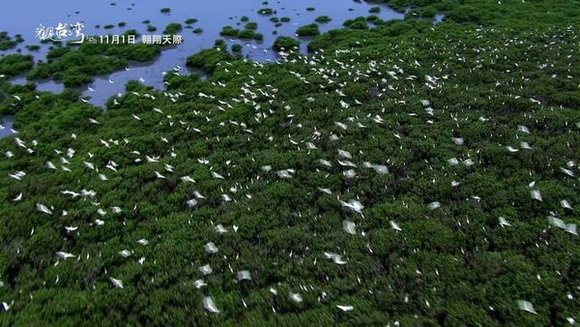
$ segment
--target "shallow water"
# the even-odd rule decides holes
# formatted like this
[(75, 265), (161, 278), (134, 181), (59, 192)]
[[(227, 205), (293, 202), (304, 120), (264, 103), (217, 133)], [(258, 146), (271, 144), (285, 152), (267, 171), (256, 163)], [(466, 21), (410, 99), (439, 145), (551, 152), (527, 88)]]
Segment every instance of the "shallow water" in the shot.
[(12, 117), (8, 116), (3, 116), (5, 117), (0, 117), (0, 138), (4, 138), (5, 137), (13, 134), (12, 131)]
[[(41, 23), (45, 26), (56, 26), (60, 23), (84, 22), (83, 32), (87, 35), (103, 35), (111, 33), (119, 34), (128, 29), (134, 29), (143, 34), (161, 34), (167, 24), (175, 22), (185, 25), (184, 21), (189, 18), (197, 18), (198, 22), (180, 32), (185, 42), (179, 46), (163, 51), (160, 57), (152, 63), (131, 67), (129, 71), (122, 70), (107, 76), (97, 77), (90, 86), (95, 92), (85, 89), (83, 95), (96, 105), (103, 105), (109, 97), (125, 91), (124, 84), (130, 80), (145, 79), (144, 84), (153, 86), (158, 89), (163, 89), (163, 72), (171, 71), (176, 66), (184, 67), (186, 58), (199, 50), (212, 47), (223, 26), (228, 25), (242, 29), (245, 23), (240, 23), (240, 16), (248, 16), (250, 21), (258, 23), (258, 31), (265, 37), (262, 42), (225, 39), (228, 46), (237, 43), (243, 45), (243, 53), (251, 59), (262, 62), (276, 59), (276, 55), (270, 48), (277, 35), (271, 34), (275, 31), (280, 35), (293, 36), (298, 26), (312, 23), (317, 16), (326, 15), (333, 19), (329, 23), (319, 24), (322, 32), (341, 27), (345, 20), (369, 15), (368, 11), (373, 5), (345, 0), (290, 0), (270, 1), (267, 5), (263, 5), (261, 0), (216, 1), (212, 0), (169, 0), (161, 2), (148, 1), (142, 2), (124, 0), (114, 1), (88, 1), (56, 0), (50, 1), (30, 0), (4, 2), (0, 11), (0, 31), (8, 31), (10, 35), (21, 34), (26, 41), (15, 49), (0, 53), (15, 53), (19, 48), (22, 54), (33, 54), (36, 60), (43, 60), (50, 46), (44, 43), (39, 51), (28, 51), (24, 46), (28, 44), (41, 44), (35, 37), (35, 30)], [(397, 13), (385, 6), (381, 6), (381, 12), (377, 15), (385, 20), (402, 19), (405, 14)], [(57, 82), (39, 82), (38, 90), (58, 92), (63, 88)], [(274, 16), (280, 18), (286, 16), (292, 20), (277, 27), (269, 19)], [(259, 9), (265, 7), (274, 9), (277, 13), (271, 16), (264, 16), (257, 13)], [(157, 32), (147, 32), (143, 20), (150, 20), (152, 25), (157, 27)], [(172, 11), (168, 14), (159, 12), (162, 7), (169, 7)], [(194, 34), (192, 30), (199, 27), (203, 29), (203, 34)], [(307, 39), (302, 39), (301, 50), (306, 51)], [(113, 29), (102, 29), (107, 24), (115, 25)], [(126, 22), (125, 26), (121, 28), (117, 26), (118, 22)], [(307, 11), (306, 7), (314, 7), (315, 11)], [(188, 72), (183, 67), (181, 73)], [(25, 83), (21, 79), (16, 82)]]
[[(59, 93), (63, 91), (64, 85), (61, 83), (51, 80), (43, 80), (39, 81), (29, 81), (36, 84), (36, 91), (43, 91), (55, 93)], [(23, 85), (29, 82), (24, 76), (19, 76), (10, 80), (11, 84)]]

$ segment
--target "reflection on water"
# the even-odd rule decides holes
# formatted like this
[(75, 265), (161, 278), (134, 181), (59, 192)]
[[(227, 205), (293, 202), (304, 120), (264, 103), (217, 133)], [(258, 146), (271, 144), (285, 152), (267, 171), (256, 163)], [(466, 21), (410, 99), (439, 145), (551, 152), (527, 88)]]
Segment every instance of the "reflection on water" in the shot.
[[(83, 22), (85, 26), (83, 32), (88, 35), (98, 35), (110, 33), (119, 34), (128, 29), (134, 29), (143, 34), (161, 34), (167, 24), (177, 22), (186, 26), (180, 33), (183, 37), (184, 43), (174, 48), (165, 50), (157, 60), (145, 66), (132, 66), (129, 71), (122, 70), (107, 76), (96, 77), (92, 84), (82, 94), (96, 105), (103, 105), (109, 97), (125, 91), (124, 84), (130, 80), (144, 80), (144, 84), (160, 89), (164, 88), (163, 73), (185, 65), (186, 58), (202, 49), (212, 47), (223, 26), (230, 25), (243, 30), (245, 23), (239, 21), (242, 16), (247, 16), (249, 21), (258, 23), (258, 32), (263, 34), (264, 41), (225, 39), (229, 48), (234, 42), (243, 46), (243, 54), (254, 61), (265, 62), (278, 59), (271, 49), (274, 39), (280, 35), (293, 36), (298, 26), (312, 23), (317, 16), (325, 15), (332, 18), (331, 22), (320, 24), (321, 33), (341, 27), (345, 20), (369, 15), (369, 10), (373, 5), (363, 2), (355, 2), (348, 0), (323, 1), (315, 0), (281, 0), (263, 5), (262, 1), (250, 0), (240, 0), (224, 2), (212, 0), (169, 0), (161, 2), (149, 1), (137, 2), (133, 0), (105, 1), (86, 1), (80, 2), (69, 0), (50, 1), (32, 0), (20, 0), (3, 2), (0, 17), (3, 27), (10, 35), (21, 34), (26, 42), (17, 46), (21, 53), (34, 55), (36, 60), (44, 59), (50, 45), (44, 44), (39, 51), (28, 51), (23, 47), (28, 44), (40, 44), (35, 38), (35, 29), (41, 24), (48, 26), (55, 26), (59, 23), (70, 23)], [(376, 15), (385, 20), (402, 19), (405, 14), (398, 13), (385, 6), (381, 6), (381, 11)], [(38, 82), (38, 89), (55, 92), (62, 92), (62, 85), (49, 81)], [(263, 6), (275, 10), (276, 14), (269, 16), (260, 15), (256, 12)], [(291, 21), (278, 26), (269, 20), (273, 17), (288, 17)], [(195, 18), (199, 21), (187, 27), (184, 23), (187, 18)], [(157, 27), (157, 32), (146, 32), (147, 24)], [(161, 7), (169, 7), (171, 11), (168, 15), (160, 12)], [(307, 39), (302, 39), (301, 51), (306, 51)], [(195, 28), (204, 29), (201, 34), (192, 33)], [(102, 29), (106, 25), (115, 25), (110, 29)], [(181, 73), (187, 73), (186, 69), (177, 69)], [(124, 28), (117, 25), (121, 22), (125, 22)], [(16, 48), (3, 53), (17, 52)], [(316, 10), (307, 11), (308, 6)], [(23, 82), (16, 79), (15, 83)]]
[(5, 138), (3, 137), (9, 136), (13, 134), (12, 127), (12, 117), (10, 116), (5, 116), (0, 118), (0, 138)]
[(59, 93), (63, 91), (64, 85), (61, 83), (52, 80), (28, 81), (24, 76), (20, 76), (14, 78), (10, 80), (11, 83), (17, 85), (24, 85), (27, 83), (35, 83), (37, 91), (43, 91), (55, 93)]

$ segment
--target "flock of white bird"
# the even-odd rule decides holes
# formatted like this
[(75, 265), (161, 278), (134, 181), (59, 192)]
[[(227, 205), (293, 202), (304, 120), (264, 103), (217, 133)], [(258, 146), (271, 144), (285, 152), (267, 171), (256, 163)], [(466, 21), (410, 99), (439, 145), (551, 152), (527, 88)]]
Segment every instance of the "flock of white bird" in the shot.
[[(153, 123), (160, 128), (155, 134), (166, 147), (164, 154), (159, 148), (148, 153), (134, 149), (132, 139), (139, 135), (127, 135), (121, 139), (102, 137), (97, 144), (83, 144), (84, 135), (70, 134), (71, 144), (76, 144), (77, 148), (55, 149), (47, 152), (40, 146), (42, 142), (19, 135), (14, 136), (14, 146), (7, 146), (4, 160), (13, 160), (27, 156), (46, 157), (44, 169), (55, 173), (64, 174), (80, 171), (93, 177), (100, 185), (107, 185), (126, 173), (127, 166), (144, 165), (154, 179), (166, 180), (177, 177), (181, 183), (195, 185), (199, 182), (190, 175), (177, 176), (175, 172), (178, 161), (193, 154), (173, 144), (166, 127), (196, 134), (209, 140), (207, 130), (233, 126), (250, 141), (255, 139), (253, 126), (258, 126), (278, 114), (268, 106), (277, 101), (282, 90), (260, 82), (258, 77), (249, 75), (241, 85), (239, 95), (230, 99), (221, 99), (217, 96), (200, 92), (196, 95), (165, 91), (162, 95), (173, 103), (180, 103), (193, 96), (214, 108), (205, 112), (192, 108), (188, 117), (195, 116), (195, 123), (170, 105), (157, 107), (155, 95), (130, 92), (123, 96), (149, 99), (154, 105), (150, 113), (130, 112), (131, 124)], [(289, 69), (288, 74), (304, 85), (315, 84), (324, 93), (337, 95), (336, 106), (325, 110), (348, 113), (348, 119), (332, 121), (332, 132), (328, 135), (321, 133), (322, 127), (314, 127), (308, 139), (297, 139), (292, 135), (265, 134), (265, 142), (280, 142), (299, 151), (306, 151), (320, 156), (314, 160), (315, 170), (326, 176), (331, 168), (341, 169), (344, 180), (353, 180), (363, 176), (387, 175), (392, 164), (389, 159), (375, 163), (357, 159), (365, 153), (346, 150), (357, 148), (352, 144), (341, 144), (345, 134), (353, 131), (366, 130), (372, 125), (386, 131), (390, 128), (386, 123), (389, 114), (384, 108), (380, 114), (366, 114), (362, 105), (364, 99), (351, 98), (345, 94), (347, 86), (361, 80), (376, 78), (378, 98), (385, 99), (387, 92), (396, 105), (409, 105), (404, 90), (399, 88), (399, 82), (411, 82), (411, 89), (441, 90), (446, 83), (454, 83), (447, 63), (432, 68), (432, 74), (417, 76), (406, 72), (405, 63), (392, 59), (366, 61), (353, 59), (362, 56), (357, 50), (339, 50), (330, 55), (320, 51), (313, 56), (289, 56), (283, 52), (280, 64), (300, 63), (309, 67), (311, 75)], [(203, 165), (211, 178), (222, 182), (222, 193), (218, 199), (208, 199), (203, 190), (195, 190), (191, 197), (182, 199), (188, 210), (194, 210), (208, 200), (216, 200), (225, 205), (231, 202), (252, 201), (253, 197), (248, 191), (250, 187), (232, 179), (229, 169), (237, 166), (239, 157), (229, 158), (222, 163), (201, 157), (190, 159), (193, 163)], [(59, 195), (70, 201), (82, 201), (95, 212), (92, 223), (65, 227), (67, 233), (82, 233), (85, 228), (99, 228), (109, 222), (111, 215), (138, 209), (136, 203), (121, 203), (105, 206), (98, 200), (103, 193), (80, 185), (77, 190), (61, 189)], [(470, 123), (469, 117), (446, 113), (445, 109), (432, 106), (430, 99), (421, 99), (420, 104), (424, 112), (408, 112), (406, 116), (422, 119), (427, 126), (436, 124), (437, 120), (450, 119), (458, 126)], [(470, 141), (454, 135), (447, 144), (460, 153), (459, 157), (448, 158), (446, 170), (462, 165), (476, 169), (479, 162), (472, 154), (481, 150), (469, 148)], [(321, 184), (316, 190), (323, 196), (333, 196), (342, 207), (356, 217), (365, 218), (365, 206), (358, 196), (344, 195)], [(562, 211), (555, 210), (547, 213), (547, 224), (578, 237), (576, 224), (565, 221), (561, 214), (574, 209), (570, 199), (560, 199), (558, 204)], [(251, 176), (252, 182), (260, 179), (281, 180), (296, 178), (302, 172), (294, 167), (278, 167), (273, 163), (260, 166), (261, 175)], [(519, 148), (509, 145), (497, 145), (514, 156), (520, 151), (536, 151), (524, 138), (534, 133), (534, 129), (514, 122), (514, 139), (521, 140)], [(239, 106), (248, 106), (254, 109), (253, 121), (220, 120), (221, 114)], [(24, 170), (15, 170), (7, 174), (22, 189), (11, 198), (14, 203), (27, 199), (25, 180), (31, 176)], [(68, 208), (38, 201), (35, 205), (38, 213), (55, 217), (69, 215)], [(501, 49), (488, 49), (483, 45), (478, 49), (472, 49), (481, 54), (481, 61), (472, 62), (474, 72), (481, 68), (482, 61), (502, 59)], [(336, 247), (318, 255), (336, 265), (349, 265), (349, 256)], [(566, 163), (560, 167), (561, 179), (575, 179), (579, 165), (572, 159), (553, 158)], [(67, 249), (56, 249), (55, 266), (68, 260), (89, 260), (89, 254), (69, 253)], [(342, 228), (346, 234), (365, 239), (367, 232), (358, 229), (354, 217), (342, 220)], [(287, 103), (284, 107), (284, 115), (291, 125), (301, 130), (308, 128), (300, 123), (299, 114)], [(207, 286), (205, 277), (215, 272), (210, 264), (199, 266), (200, 278), (191, 283), (194, 288), (201, 289)], [(204, 295), (202, 306), (210, 313), (217, 314), (221, 312), (219, 304), (211, 295)], [(530, 184), (522, 186), (527, 188), (533, 201), (544, 201), (540, 187), (531, 179)], [(114, 149), (117, 155), (123, 155), (130, 164), (124, 166), (106, 157), (107, 149)], [(320, 144), (327, 140), (336, 145), (334, 156), (321, 155)], [(238, 282), (252, 281), (252, 272), (248, 270), (235, 271), (229, 266)], [(130, 248), (119, 248), (118, 256), (129, 260), (140, 251)], [(497, 225), (502, 228), (518, 228), (509, 217), (499, 216)], [(219, 253), (219, 244), (209, 241), (202, 249), (210, 256)], [(97, 126), (97, 130), (107, 127), (107, 119), (87, 117), (87, 123)], [(406, 233), (405, 225), (388, 218), (391, 230), (398, 234)], [(220, 71), (238, 76), (243, 75), (227, 62), (219, 64)], [(121, 289), (128, 286), (119, 276), (107, 276), (112, 286)], [(521, 299), (516, 305), (522, 310), (536, 314), (533, 304)], [(440, 201), (432, 201), (425, 204), (427, 210), (438, 210), (447, 204)], [(304, 296), (297, 290), (286, 295), (292, 302), (301, 303)], [(341, 303), (335, 306), (340, 311), (357, 310), (353, 304)], [(220, 234), (231, 232), (229, 228), (215, 223), (215, 233)], [(406, 139), (397, 132), (389, 132), (393, 142)], [(264, 66), (253, 62), (256, 76), (262, 75)], [(140, 246), (147, 247), (154, 240), (140, 239), (135, 242)], [(480, 117), (477, 122), (492, 125), (494, 118)], [(306, 103), (318, 101), (316, 95), (308, 95)], [(521, 40), (507, 40), (506, 47), (518, 44)], [(532, 98), (529, 102), (530, 106), (541, 106), (538, 100)], [(460, 188), (461, 181), (454, 180), (449, 187)], [(409, 65), (413, 69), (423, 66), (416, 60)], [(226, 87), (225, 82), (212, 82), (216, 88)], [(146, 257), (142, 256), (135, 260), (141, 265), (145, 264)], [(470, 91), (457, 84), (457, 93)], [(231, 229), (235, 232), (245, 227), (233, 225)], [(92, 151), (81, 153), (80, 149), (88, 146)], [(273, 286), (270, 291), (275, 297), (279, 292)], [(121, 97), (112, 104), (119, 107)], [(486, 201), (476, 195), (472, 195), (478, 201)], [(300, 286), (300, 290), (309, 291), (308, 287)], [(374, 253), (368, 244), (369, 256)], [(96, 162), (108, 162), (100, 167)], [(4, 302), (5, 311), (11, 306)], [(451, 58), (460, 62), (462, 57)], [(433, 184), (440, 183), (433, 178)]]

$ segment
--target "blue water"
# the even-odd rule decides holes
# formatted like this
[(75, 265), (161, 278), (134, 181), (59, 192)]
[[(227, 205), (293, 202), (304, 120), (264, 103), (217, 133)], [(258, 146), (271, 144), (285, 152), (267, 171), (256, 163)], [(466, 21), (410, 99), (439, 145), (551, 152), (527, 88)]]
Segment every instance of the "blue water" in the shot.
[(10, 135), (13, 134), (12, 129), (12, 117), (8, 116), (3, 116), (5, 117), (0, 117), (0, 138), (2, 138)]
[(36, 91), (44, 91), (56, 93), (61, 93), (64, 88), (64, 84), (51, 80), (33, 81), (29, 81), (23, 76), (20, 76), (10, 79), (10, 83), (17, 85), (23, 85), (27, 83), (27, 82), (31, 82), (36, 84)]
[[(183, 74), (187, 74), (185, 67), (186, 58), (202, 49), (212, 47), (223, 26), (228, 25), (242, 29), (245, 23), (240, 23), (240, 16), (248, 16), (250, 21), (258, 23), (258, 31), (265, 36), (262, 42), (237, 40), (225, 38), (229, 48), (234, 42), (243, 45), (243, 53), (253, 60), (261, 62), (276, 60), (276, 54), (272, 51), (271, 46), (276, 37), (272, 32), (277, 31), (278, 35), (293, 36), (298, 26), (312, 23), (317, 16), (326, 15), (332, 18), (331, 22), (319, 25), (322, 32), (341, 27), (345, 20), (369, 15), (368, 11), (373, 5), (345, 0), (287, 0), (271, 1), (265, 6), (262, 0), (237, 0), (233, 1), (195, 0), (138, 1), (132, 0), (87, 1), (57, 0), (48, 1), (34, 0), (4, 1), (0, 13), (0, 31), (8, 31), (10, 35), (21, 34), (26, 41), (15, 49), (1, 52), (6, 54), (13, 53), (20, 49), (21, 53), (34, 55), (36, 60), (44, 60), (49, 45), (40, 43), (35, 37), (35, 30), (41, 23), (45, 26), (56, 26), (60, 23), (71, 23), (81, 22), (85, 25), (83, 32), (87, 35), (105, 35), (111, 33), (119, 34), (128, 29), (134, 29), (143, 34), (161, 34), (167, 24), (177, 22), (185, 26), (184, 21), (189, 18), (197, 18), (198, 22), (180, 32), (185, 42), (179, 46), (166, 50), (154, 62), (132, 66), (128, 71), (122, 70), (107, 76), (96, 77), (93, 83), (84, 89), (83, 96), (95, 105), (102, 106), (109, 97), (125, 91), (124, 84), (130, 80), (144, 79), (144, 84), (150, 85), (158, 89), (164, 89), (163, 73), (177, 70)], [(395, 12), (386, 6), (382, 6), (379, 15), (383, 20), (402, 19), (405, 15)], [(62, 85), (51, 81), (37, 82), (39, 90), (58, 92), (62, 91)], [(277, 27), (268, 20), (273, 16), (280, 18), (286, 16), (292, 20)], [(271, 8), (277, 11), (276, 15), (262, 16), (256, 12), (263, 7)], [(143, 20), (151, 20), (150, 24), (157, 27), (157, 32), (147, 32)], [(38, 44), (42, 48), (38, 51), (28, 51), (24, 46), (28, 44)], [(172, 11), (168, 14), (159, 12), (162, 7), (169, 7)], [(191, 32), (195, 28), (203, 28), (203, 33), (198, 35)], [(306, 51), (307, 39), (302, 39), (301, 50)], [(101, 27), (108, 24), (115, 25), (115, 28), (106, 30)], [(24, 78), (20, 77), (15, 83), (25, 83)], [(117, 27), (118, 22), (126, 22), (124, 27)], [(314, 7), (315, 11), (307, 11), (306, 7)]]

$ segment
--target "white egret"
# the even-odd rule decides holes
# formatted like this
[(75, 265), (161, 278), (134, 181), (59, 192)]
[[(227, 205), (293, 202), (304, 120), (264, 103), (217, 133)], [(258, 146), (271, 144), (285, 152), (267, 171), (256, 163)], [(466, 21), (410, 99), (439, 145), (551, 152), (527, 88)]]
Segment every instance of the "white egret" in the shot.
[(518, 300), (518, 305), (519, 309), (530, 313), (537, 314), (531, 302), (523, 300)]
[(207, 296), (203, 298), (203, 303), (204, 309), (212, 313), (220, 313), (220, 310), (218, 310), (212, 298), (213, 297)]
[(37, 211), (39, 211), (47, 214), (52, 215), (53, 213), (48, 207), (43, 204), (37, 203), (36, 206)]
[(123, 288), (123, 282), (121, 280), (113, 278), (114, 277), (110, 277), (110, 281), (111, 281), (114, 287), (119, 288)]
[(353, 222), (349, 220), (343, 220), (342, 224), (343, 228), (343, 230), (349, 234), (354, 235), (356, 235), (356, 224)]
[(336, 305), (337, 308), (345, 312), (354, 310), (354, 306), (350, 305)]

